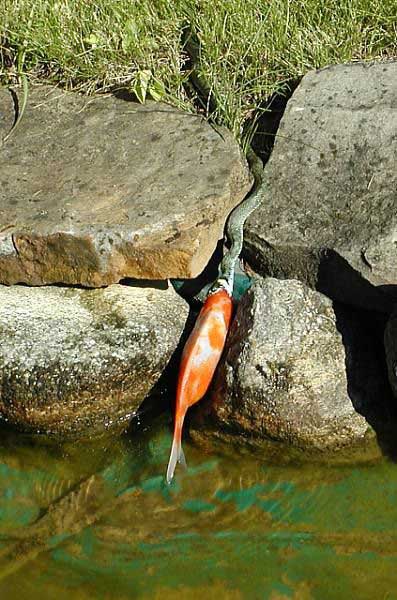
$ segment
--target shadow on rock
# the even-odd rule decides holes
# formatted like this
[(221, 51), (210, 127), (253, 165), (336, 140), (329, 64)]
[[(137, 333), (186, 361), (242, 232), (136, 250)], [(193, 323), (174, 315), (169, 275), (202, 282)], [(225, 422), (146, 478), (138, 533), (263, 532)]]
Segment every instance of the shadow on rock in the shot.
[(219, 265), (222, 259), (223, 253), (223, 239), (219, 240), (213, 253), (208, 263), (202, 272), (196, 277), (192, 279), (176, 280), (172, 280), (172, 283), (177, 292), (188, 302), (195, 302), (195, 298), (203, 289), (211, 286), (218, 276)]
[(268, 243), (254, 235), (248, 234), (244, 241), (244, 258), (253, 271), (263, 277), (273, 277), (279, 279), (296, 279), (331, 298), (332, 300), (367, 310), (390, 314), (396, 302), (395, 295), (389, 291), (392, 286), (375, 286), (350, 265), (348, 261), (337, 252), (331, 249), (323, 248), (313, 248), (289, 245), (282, 245), (278, 246)]
[(350, 265), (348, 261), (335, 251), (327, 249), (321, 252), (317, 276), (316, 289), (332, 299), (354, 306), (389, 314), (391, 312), (396, 301), (397, 293), (395, 290), (391, 294), (391, 288), (397, 286), (376, 286), (371, 283)]
[(254, 118), (249, 120), (245, 126), (245, 132), (248, 134), (253, 122), (255, 125), (255, 132), (252, 138), (251, 145), (255, 153), (260, 157), (264, 164), (268, 161), (274, 145), (278, 132), (279, 126), (288, 102), (301, 80), (299, 78), (285, 82), (284, 86), (283, 93), (275, 93), (267, 100), (261, 103), (255, 112)]
[(395, 399), (388, 381), (387, 368), (383, 338), (387, 317), (383, 315), (371, 313), (363, 310), (347, 312), (346, 307), (341, 308), (336, 302), (334, 308), (336, 319), (336, 327), (341, 335), (346, 352), (346, 370), (348, 394), (356, 411), (364, 417), (376, 433), (377, 441), (383, 454), (397, 462), (397, 408)]
[(128, 278), (120, 281), (120, 284), (126, 285), (131, 287), (144, 288), (152, 288), (160, 290), (167, 290), (169, 285), (167, 280), (159, 280), (137, 279)]

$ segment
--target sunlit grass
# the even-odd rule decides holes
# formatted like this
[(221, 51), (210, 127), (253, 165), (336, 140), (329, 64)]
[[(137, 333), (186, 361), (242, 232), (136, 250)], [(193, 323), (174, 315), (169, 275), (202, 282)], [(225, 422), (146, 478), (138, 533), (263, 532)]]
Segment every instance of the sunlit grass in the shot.
[(184, 46), (187, 31), (192, 31), (200, 44), (200, 74), (207, 83), (212, 97), (216, 100), (215, 120), (227, 126), (239, 140), (245, 123), (251, 119), (256, 108), (274, 93), (285, 91), (289, 81), (298, 79), (309, 70), (330, 64), (359, 59), (380, 59), (397, 55), (397, 6), (394, 0), (175, 0), (0, 0), (0, 36), (1, 42), (0, 81), (8, 82), (24, 71), (31, 79), (40, 77), (86, 93), (111, 90), (124, 86), (136, 91), (141, 98), (148, 95), (194, 111), (197, 105), (195, 96), (186, 85), (190, 66)]

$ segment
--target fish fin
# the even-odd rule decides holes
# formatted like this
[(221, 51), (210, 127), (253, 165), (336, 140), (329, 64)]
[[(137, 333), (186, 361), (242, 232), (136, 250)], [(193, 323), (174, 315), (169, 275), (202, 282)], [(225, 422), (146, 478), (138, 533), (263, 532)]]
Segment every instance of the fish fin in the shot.
[(179, 458), (181, 445), (181, 440), (174, 437), (172, 445), (171, 452), (167, 469), (166, 478), (167, 484), (170, 484), (173, 478), (175, 469)]
[(170, 484), (173, 478), (175, 469), (178, 462), (179, 463), (186, 468), (186, 461), (182, 447), (182, 433), (183, 417), (182, 420), (177, 422), (175, 426), (174, 435), (167, 471), (166, 478), (167, 483)]
[(182, 446), (181, 444), (179, 451), (178, 460), (178, 462), (180, 465), (186, 469), (187, 468), (187, 464)]

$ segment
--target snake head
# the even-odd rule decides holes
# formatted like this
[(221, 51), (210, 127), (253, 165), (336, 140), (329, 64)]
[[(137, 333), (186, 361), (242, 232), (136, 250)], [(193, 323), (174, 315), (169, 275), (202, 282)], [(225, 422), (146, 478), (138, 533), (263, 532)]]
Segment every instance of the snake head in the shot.
[(233, 287), (226, 278), (219, 277), (214, 283), (210, 289), (208, 293), (208, 296), (213, 294), (217, 292), (222, 289), (226, 291), (229, 296), (232, 297), (233, 291)]

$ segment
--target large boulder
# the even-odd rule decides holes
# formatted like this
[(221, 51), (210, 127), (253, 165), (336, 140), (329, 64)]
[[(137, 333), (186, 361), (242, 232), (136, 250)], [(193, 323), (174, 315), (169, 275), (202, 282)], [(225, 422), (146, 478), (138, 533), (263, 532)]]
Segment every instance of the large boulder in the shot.
[(232, 325), (225, 354), (215, 379), (212, 394), (199, 410), (193, 424), (200, 429), (222, 430), (230, 434), (238, 434), (257, 442), (271, 438), (288, 443), (296, 447), (323, 451), (358, 445), (374, 436), (367, 419), (378, 428), (380, 407), (387, 394), (375, 341), (362, 325), (364, 320), (340, 307), (335, 307), (328, 298), (295, 280), (283, 281), (269, 278), (265, 280), (257, 280), (241, 301)]
[[(0, 149), (0, 283), (11, 284), (18, 282), (39, 285), (59, 282), (96, 287), (118, 282), (125, 277), (156, 279), (195, 277), (205, 267), (223, 233), (226, 217), (248, 192), (252, 179), (245, 160), (231, 134), (225, 129), (217, 131), (201, 118), (161, 104), (149, 103), (144, 107), (112, 96), (89, 98), (42, 86), (31, 86), (28, 105), (20, 125)], [(15, 118), (13, 97), (4, 87), (0, 92), (0, 140), (8, 132)]]
[(388, 312), (394, 302), (375, 286), (397, 284), (397, 172), (395, 165), (397, 150), (397, 61), (377, 63), (354, 63), (329, 67), (306, 75), (289, 101), (280, 125), (271, 157), (265, 169), (267, 190), (262, 205), (249, 219), (245, 228), (245, 257), (259, 274), (283, 278), (297, 278), (334, 299), (367, 308)]
[(166, 283), (157, 287), (114, 285), (104, 289), (87, 290), (62, 287), (46, 287), (0, 286), (0, 417), (22, 429), (52, 433), (88, 432), (93, 433), (114, 425), (125, 425), (158, 380), (178, 343), (188, 314), (188, 305)]

